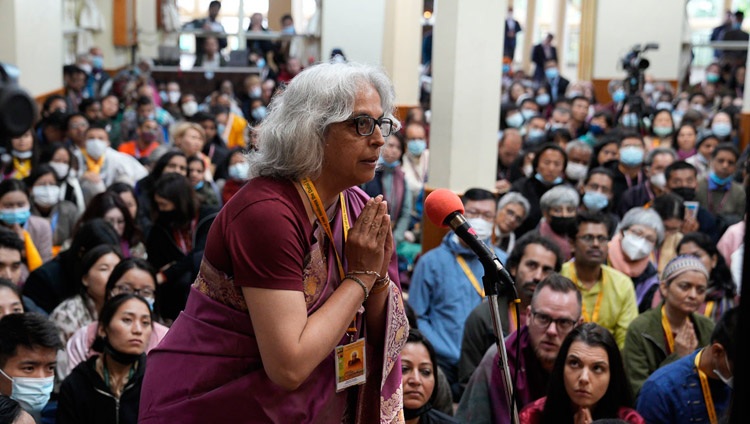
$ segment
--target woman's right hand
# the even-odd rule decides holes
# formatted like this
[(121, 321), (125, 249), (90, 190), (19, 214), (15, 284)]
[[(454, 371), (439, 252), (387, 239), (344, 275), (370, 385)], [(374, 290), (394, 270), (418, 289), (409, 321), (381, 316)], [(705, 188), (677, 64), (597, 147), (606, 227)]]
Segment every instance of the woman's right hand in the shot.
[(593, 420), (589, 408), (582, 407), (578, 409), (578, 410), (574, 416), (574, 424), (591, 424)]
[[(390, 219), (387, 213), (387, 204), (380, 195), (369, 200), (348, 234), (345, 250), (348, 267), (348, 271), (372, 271), (380, 273), (386, 251), (385, 244), (387, 236), (390, 232)], [(375, 278), (362, 278), (370, 289), (374, 283)]]

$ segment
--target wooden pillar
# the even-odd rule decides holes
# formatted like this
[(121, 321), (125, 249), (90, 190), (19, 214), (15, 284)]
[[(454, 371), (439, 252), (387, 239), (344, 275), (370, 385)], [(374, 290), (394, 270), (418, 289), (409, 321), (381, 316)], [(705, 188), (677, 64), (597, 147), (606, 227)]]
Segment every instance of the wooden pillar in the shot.
[[(744, 151), (750, 142), (750, 89), (745, 89), (744, 92), (743, 106), (740, 118), (739, 139), (740, 147), (740, 151)], [(750, 76), (746, 72), (745, 81), (745, 87), (750, 87), (748, 84), (750, 80)], [(750, 53), (747, 57), (746, 68), (750, 63)], [(748, 44), (750, 48), (750, 40)]]
[[(282, 16), (286, 14), (292, 14), (292, 0), (273, 0), (269, 2), (269, 8), (267, 17), (269, 30), (274, 31), (278, 31), (282, 30), (280, 21)], [(295, 24), (296, 27), (296, 21)]]
[(593, 80), (594, 48), (596, 29), (596, 12), (597, 0), (582, 0), (581, 7), (581, 20), (580, 24), (578, 78), (580, 80), (589, 81)]

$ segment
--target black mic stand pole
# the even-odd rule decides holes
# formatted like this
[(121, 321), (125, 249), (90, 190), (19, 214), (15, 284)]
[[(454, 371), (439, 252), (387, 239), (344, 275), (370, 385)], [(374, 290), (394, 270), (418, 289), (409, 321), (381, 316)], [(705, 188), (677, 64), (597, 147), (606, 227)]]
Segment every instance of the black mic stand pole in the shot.
[[(510, 415), (510, 422), (514, 424), (519, 424), (519, 419), (516, 405), (513, 394), (514, 390), (514, 385), (511, 379), (506, 349), (503, 336), (501, 320), (498, 305), (499, 288), (502, 284), (504, 290), (508, 289), (515, 292), (515, 286), (507, 271), (503, 267), (498, 258), (490, 259), (478, 255), (484, 269), (484, 274), (482, 278), (485, 294), (488, 299), (495, 337), (497, 347), (498, 347), (500, 373), (502, 376), (506, 391), (507, 403), (509, 407)], [(451, 219), (451, 227), (456, 228), (466, 222), (462, 215), (458, 214)]]

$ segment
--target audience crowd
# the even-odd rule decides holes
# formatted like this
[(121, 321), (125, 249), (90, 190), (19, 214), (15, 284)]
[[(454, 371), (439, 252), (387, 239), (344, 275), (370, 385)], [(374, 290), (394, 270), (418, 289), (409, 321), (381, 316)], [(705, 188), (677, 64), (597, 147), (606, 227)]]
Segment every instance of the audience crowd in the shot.
[[(647, 77), (637, 93), (646, 110), (636, 113), (621, 81), (609, 83), (611, 100), (596, 98), (592, 82), (566, 80), (554, 58), (539, 59), (533, 77), (504, 66), (495, 180), (463, 193), (465, 216), (480, 238), (493, 247), (517, 283), (518, 299), (503, 291), (499, 306), (521, 422), (589, 422), (593, 419), (616, 418), (632, 423), (670, 423), (720, 419), (728, 412), (738, 340), (736, 332), (741, 276), (745, 207), (750, 168), (747, 149), (739, 150), (739, 115), (744, 86), (745, 65), (711, 64), (703, 82), (677, 92), (672, 84)], [(13, 399), (29, 414), (46, 422), (135, 422), (148, 350), (156, 346), (184, 307), (200, 263), (209, 227), (219, 209), (246, 184), (250, 170), (246, 157), (264, 146), (255, 134), (277, 89), (299, 72), (299, 60), (288, 56), (275, 71), (257, 57), (254, 64), (265, 71), (247, 78), (242, 88), (223, 80), (205, 99), (181, 90), (178, 81), (154, 81), (147, 61), (111, 77), (103, 77), (101, 51), (95, 48), (64, 69), (65, 93), (45, 99), (38, 122), (21, 136), (1, 140), (0, 235), (0, 395), (14, 416), (23, 417)], [(401, 278), (413, 330), (402, 356), (405, 416), (409, 422), (506, 422), (510, 409), (500, 372), (490, 312), (481, 281), (482, 267), (476, 255), (451, 231), (438, 246), (422, 254), (422, 206), (430, 168), (429, 84), (422, 84), (423, 105), (405, 111), (402, 129), (386, 139), (375, 178), (361, 188), (371, 196), (383, 195), (389, 207)], [(208, 36), (199, 60), (219, 64), (221, 43)], [(264, 57), (274, 45), (254, 45)], [(340, 51), (330, 60), (346, 61)]]

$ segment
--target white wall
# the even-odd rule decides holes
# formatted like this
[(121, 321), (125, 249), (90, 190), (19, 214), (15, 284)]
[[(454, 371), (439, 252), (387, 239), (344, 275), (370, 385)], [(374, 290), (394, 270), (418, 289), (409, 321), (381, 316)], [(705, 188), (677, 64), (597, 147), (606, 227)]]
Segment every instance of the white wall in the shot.
[(326, 60), (330, 57), (330, 53), (333, 48), (341, 48), (349, 61), (378, 65), (382, 64), (383, 34), (385, 23), (385, 0), (324, 0), (322, 4), (321, 60)]
[(389, 74), (394, 84), (396, 96), (396, 104), (400, 106), (416, 106), (419, 102), (419, 68), (420, 64), (422, 35), (421, 20), (423, 4), (423, 0), (386, 0), (386, 17), (384, 29), (382, 62), (383, 66)]
[(636, 44), (656, 42), (661, 46), (658, 51), (649, 51), (645, 56), (652, 63), (646, 72), (658, 79), (677, 79), (679, 59), (683, 29), (683, 21), (685, 2), (680, 0), (659, 1), (649, 0), (605, 0), (596, 2), (597, 11), (593, 74), (594, 79), (624, 78), (624, 72), (617, 67), (620, 59)]
[[(105, 69), (114, 69), (128, 66), (130, 62), (130, 48), (120, 47), (113, 46), (114, 39), (113, 34), (113, 0), (94, 0), (104, 18), (105, 26), (104, 30), (93, 35), (93, 43), (102, 49)], [(136, 3), (136, 16), (143, 4), (149, 3), (150, 1), (137, 0)]]
[(0, 0), (0, 61), (7, 62), (17, 66), (21, 72), (19, 83), (34, 97), (62, 88), (62, 82), (63, 47), (62, 34), (62, 5), (60, 0)]
[(136, 15), (136, 19), (138, 31), (139, 47), (139, 56), (155, 58), (158, 57), (158, 47), (161, 43), (162, 37), (161, 33), (157, 28), (157, 9), (156, 0), (137, 0)]

